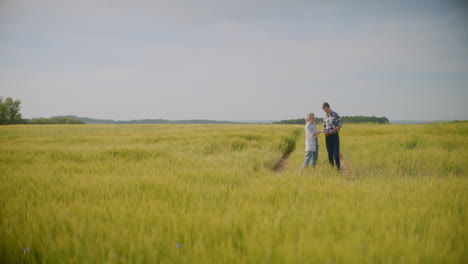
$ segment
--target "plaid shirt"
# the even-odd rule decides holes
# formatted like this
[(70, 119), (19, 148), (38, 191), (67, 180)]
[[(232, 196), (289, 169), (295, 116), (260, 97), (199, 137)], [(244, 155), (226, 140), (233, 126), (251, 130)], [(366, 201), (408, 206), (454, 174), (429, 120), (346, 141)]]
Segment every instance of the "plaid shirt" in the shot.
[[(332, 111), (331, 110), (330, 115), (326, 115), (323, 120), (323, 126), (324, 130), (328, 133), (329, 132), (337, 127), (342, 125), (341, 119), (339, 115), (336, 112)], [(336, 131), (335, 131), (334, 134), (338, 132)]]

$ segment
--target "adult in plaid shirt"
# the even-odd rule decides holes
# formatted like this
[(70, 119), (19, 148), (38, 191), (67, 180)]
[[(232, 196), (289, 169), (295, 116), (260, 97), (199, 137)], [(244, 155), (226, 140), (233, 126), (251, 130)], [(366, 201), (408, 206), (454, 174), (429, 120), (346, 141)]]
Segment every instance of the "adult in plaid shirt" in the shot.
[(339, 143), (339, 135), (338, 133), (342, 126), (341, 118), (338, 114), (330, 109), (330, 105), (326, 102), (323, 102), (322, 108), (326, 114), (323, 120), (323, 128), (325, 132), (326, 138), (325, 137), (329, 161), (332, 166), (336, 165), (337, 169), (340, 170)]

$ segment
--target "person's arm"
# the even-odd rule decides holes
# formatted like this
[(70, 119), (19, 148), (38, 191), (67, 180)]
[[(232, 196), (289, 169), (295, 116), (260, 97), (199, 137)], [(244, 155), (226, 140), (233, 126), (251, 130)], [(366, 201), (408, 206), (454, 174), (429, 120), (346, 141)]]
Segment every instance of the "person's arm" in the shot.
[(343, 127), (341, 125), (334, 128), (334, 129), (330, 131), (330, 134), (334, 133), (334, 132), (338, 131)]
[(326, 125), (325, 119), (324, 117), (324, 132), (326, 136), (331, 135), (333, 132), (333, 130), (331, 130), (327, 127), (326, 127), (325, 123)]
[(332, 133), (337, 132), (342, 128), (342, 124), (341, 117), (337, 114), (335, 112), (335, 116), (336, 115), (334, 119), (335, 119), (335, 125), (336, 125), (334, 129), (330, 131), (330, 135)]
[(316, 132), (316, 129), (314, 130), (309, 127), (307, 127), (307, 128), (309, 132), (311, 136), (312, 134), (312, 137), (314, 137), (320, 134), (321, 133), (323, 132), (321, 131)]

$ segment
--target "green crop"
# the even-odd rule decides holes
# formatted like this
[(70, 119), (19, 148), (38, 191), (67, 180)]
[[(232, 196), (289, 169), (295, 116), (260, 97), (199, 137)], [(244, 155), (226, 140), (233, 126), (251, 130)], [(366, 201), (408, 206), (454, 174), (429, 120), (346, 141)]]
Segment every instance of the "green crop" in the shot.
[[(468, 122), (420, 125), (345, 125), (340, 133), (341, 151), (350, 169), (339, 173), (329, 166), (323, 134), (319, 136), (319, 161), (316, 168), (300, 169), (304, 156), (304, 127), (299, 125), (39, 125), (0, 126), (0, 263), (464, 263), (468, 262), (468, 209), (468, 181), (467, 176)], [(289, 159), (286, 167), (277, 173), (273, 170), (283, 155)]]

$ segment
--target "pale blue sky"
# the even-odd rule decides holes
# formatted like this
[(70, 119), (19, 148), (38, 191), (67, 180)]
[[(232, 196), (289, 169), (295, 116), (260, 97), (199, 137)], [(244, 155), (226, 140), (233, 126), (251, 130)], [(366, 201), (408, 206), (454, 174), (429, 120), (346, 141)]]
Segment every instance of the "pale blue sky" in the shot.
[(118, 0), (110, 1), (88, 0), (75, 1), (61, 0), (0, 0), (0, 96), (22, 100), (22, 114), (28, 118), (70, 114), (97, 118), (126, 119), (160, 118), (173, 119), (252, 120), (276, 120), (303, 117), (310, 111), (322, 117), (321, 103), (326, 100), (340, 115), (369, 115), (386, 116), (392, 120), (437, 120), (468, 119), (468, 20), (468, 6), (462, 1), (261, 1), (182, 1)]

